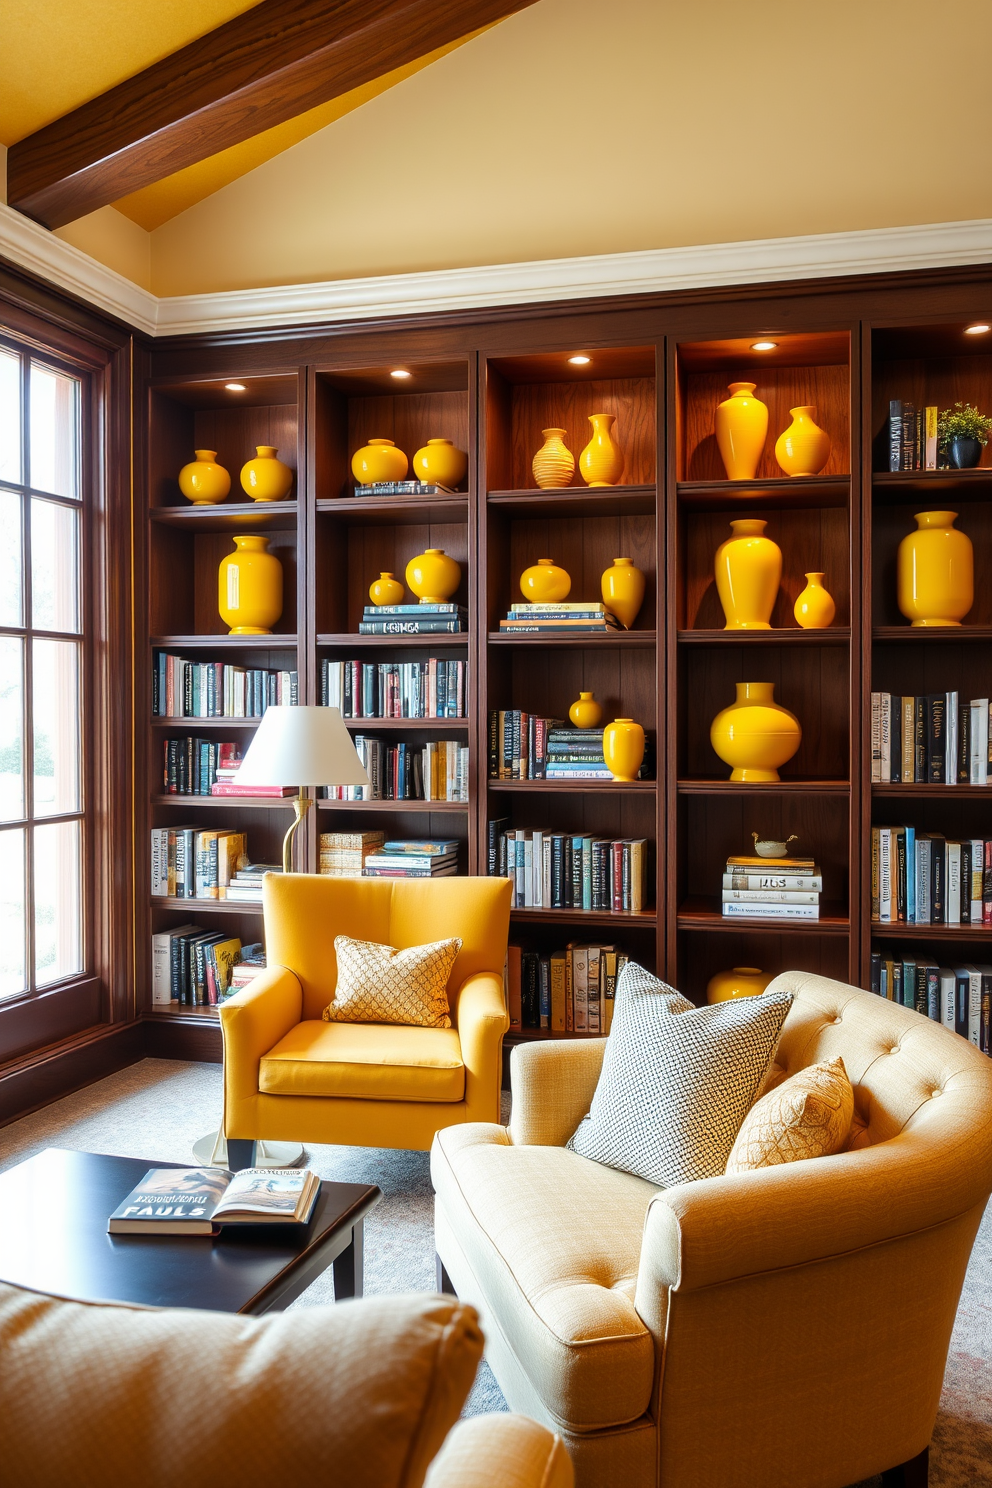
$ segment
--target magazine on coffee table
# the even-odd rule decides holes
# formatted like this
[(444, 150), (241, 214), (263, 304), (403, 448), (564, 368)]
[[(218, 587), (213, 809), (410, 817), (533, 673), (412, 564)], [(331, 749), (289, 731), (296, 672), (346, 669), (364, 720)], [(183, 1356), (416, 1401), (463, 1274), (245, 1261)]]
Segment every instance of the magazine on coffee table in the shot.
[(308, 1223), (320, 1189), (320, 1179), (312, 1170), (251, 1168), (235, 1172), (205, 1168), (183, 1169), (151, 1169), (108, 1219), (109, 1234), (206, 1235), (215, 1233), (221, 1225), (235, 1224)]

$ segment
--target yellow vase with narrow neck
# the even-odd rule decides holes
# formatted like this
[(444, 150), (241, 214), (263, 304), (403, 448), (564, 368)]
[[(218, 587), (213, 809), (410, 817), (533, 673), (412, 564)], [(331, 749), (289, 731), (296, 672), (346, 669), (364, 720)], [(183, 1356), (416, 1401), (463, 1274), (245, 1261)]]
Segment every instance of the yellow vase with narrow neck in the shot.
[(603, 744), (604, 760), (614, 780), (630, 783), (636, 780), (644, 757), (645, 747), (645, 735), (643, 727), (631, 718), (617, 718), (603, 730)]
[(836, 606), (832, 597), (823, 585), (824, 572), (810, 572), (805, 575), (807, 582), (806, 588), (799, 595), (794, 606), (794, 615), (801, 628), (828, 628), (832, 623), (836, 613)]
[(541, 489), (556, 489), (570, 486), (575, 469), (575, 458), (564, 442), (566, 430), (562, 428), (547, 428), (542, 431), (544, 443), (532, 460), (532, 470), (536, 484)]
[(973, 547), (969, 536), (953, 527), (958, 514), (948, 510), (916, 513), (917, 530), (903, 538), (898, 551), (898, 603), (900, 611), (910, 620), (913, 627), (959, 627), (974, 603), (974, 566)]
[(590, 729), (595, 728), (601, 723), (603, 712), (601, 705), (596, 701), (592, 691), (580, 691), (579, 697), (569, 708), (569, 719), (575, 727), (581, 729)]
[(753, 396), (756, 384), (749, 382), (736, 382), (729, 385), (730, 397), (719, 404), (716, 411), (715, 430), (717, 443), (728, 479), (732, 480), (753, 479), (765, 445), (768, 423), (768, 409), (761, 400)]
[(242, 468), (240, 476), (242, 487), (252, 499), (260, 502), (279, 501), (288, 496), (293, 482), (293, 470), (278, 458), (276, 447), (263, 445), (256, 447), (256, 458), (247, 462)]
[(216, 462), (216, 450), (195, 450), (196, 459), (181, 468), (178, 479), (181, 492), (195, 505), (211, 505), (224, 501), (230, 490), (230, 473)]
[(801, 744), (802, 730), (795, 716), (774, 700), (774, 684), (770, 682), (738, 682), (736, 686), (736, 701), (713, 718), (710, 734), (713, 749), (721, 760), (732, 767), (731, 780), (739, 782), (775, 782), (779, 780), (778, 768), (794, 756)]
[(782, 570), (782, 554), (777, 544), (764, 535), (767, 522), (761, 519), (734, 519), (730, 524), (733, 535), (718, 548), (715, 559), (715, 576), (718, 595), (725, 614), (725, 630), (771, 630), (770, 619), (778, 593)]
[(793, 422), (778, 438), (775, 445), (775, 457), (782, 470), (790, 477), (807, 477), (819, 474), (827, 463), (831, 448), (831, 437), (815, 423), (816, 408), (813, 404), (790, 409)]
[(593, 436), (579, 456), (579, 468), (581, 476), (590, 487), (599, 487), (613, 485), (619, 482), (624, 468), (624, 455), (613, 436), (613, 427), (616, 420), (613, 414), (600, 413), (589, 415), (589, 421), (593, 428)]
[(218, 573), (218, 607), (221, 618), (229, 625), (231, 634), (268, 634), (281, 616), (283, 607), (283, 570), (279, 559), (268, 551), (268, 537), (253, 534), (233, 537), (236, 551), (221, 560)]

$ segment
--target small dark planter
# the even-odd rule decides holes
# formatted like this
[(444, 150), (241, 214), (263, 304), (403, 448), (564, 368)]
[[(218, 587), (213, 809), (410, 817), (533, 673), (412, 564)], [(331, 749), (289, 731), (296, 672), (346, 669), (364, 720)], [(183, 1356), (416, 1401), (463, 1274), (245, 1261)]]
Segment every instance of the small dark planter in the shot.
[(977, 467), (981, 457), (983, 447), (978, 439), (960, 436), (953, 439), (947, 447), (947, 454), (953, 468), (966, 469)]

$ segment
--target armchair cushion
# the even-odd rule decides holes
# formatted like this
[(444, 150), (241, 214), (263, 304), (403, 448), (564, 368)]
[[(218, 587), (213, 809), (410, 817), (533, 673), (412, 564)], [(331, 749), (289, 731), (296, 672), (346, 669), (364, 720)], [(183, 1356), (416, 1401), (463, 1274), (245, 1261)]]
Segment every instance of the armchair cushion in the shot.
[(451, 1027), (447, 990), (448, 977), (463, 942), (458, 937), (398, 949), (390, 945), (338, 935), (334, 942), (337, 961), (337, 981), (332, 1002), (324, 1009), (323, 1020), (356, 1023), (404, 1025), (446, 1029)]
[(295, 1025), (259, 1062), (259, 1089), (263, 1094), (330, 1097), (339, 1096), (401, 1101), (458, 1102), (465, 1097), (465, 1075), (458, 1030), (373, 1024), (331, 1023), (309, 1019)]
[(854, 1093), (841, 1056), (811, 1065), (782, 1082), (756, 1102), (744, 1119), (725, 1169), (728, 1175), (757, 1168), (832, 1154), (841, 1150), (849, 1136), (854, 1106)]

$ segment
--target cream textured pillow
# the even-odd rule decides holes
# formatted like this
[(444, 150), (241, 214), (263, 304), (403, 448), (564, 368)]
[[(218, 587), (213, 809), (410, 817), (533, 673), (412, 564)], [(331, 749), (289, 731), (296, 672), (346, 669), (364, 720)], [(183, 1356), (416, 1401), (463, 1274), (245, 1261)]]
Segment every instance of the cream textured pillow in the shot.
[(460, 937), (400, 950), (387, 945), (338, 936), (334, 939), (338, 973), (334, 999), (324, 1011), (323, 1020), (356, 1023), (400, 1024), (437, 1028), (451, 1028), (447, 992), (448, 978), (462, 944)]
[(745, 1117), (727, 1163), (726, 1174), (837, 1153), (848, 1138), (854, 1110), (854, 1093), (841, 1057), (802, 1069), (758, 1100)]

